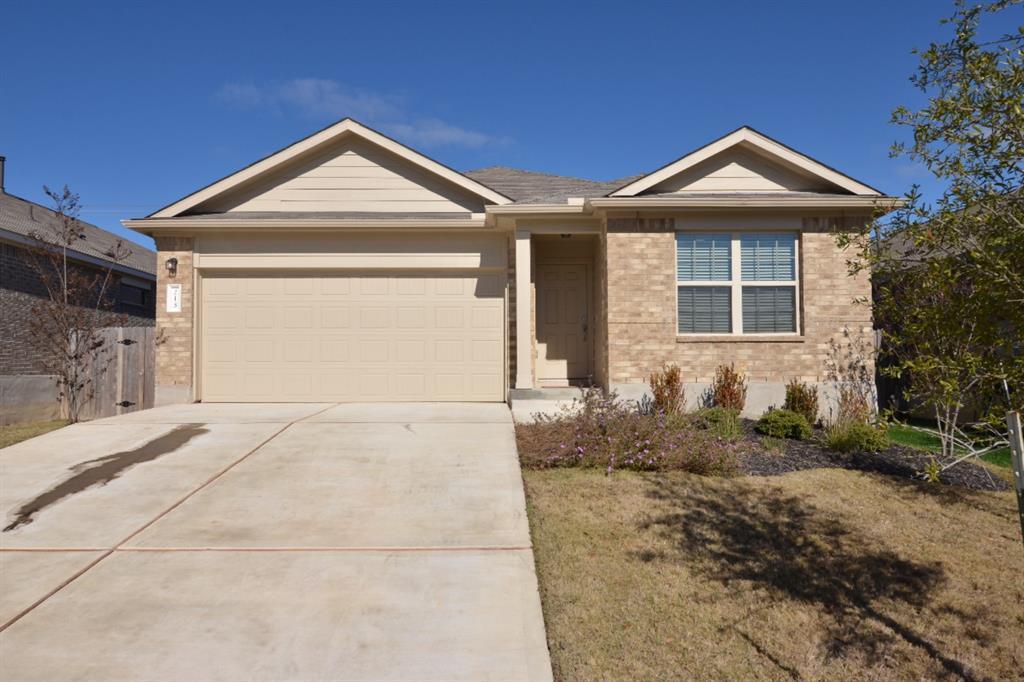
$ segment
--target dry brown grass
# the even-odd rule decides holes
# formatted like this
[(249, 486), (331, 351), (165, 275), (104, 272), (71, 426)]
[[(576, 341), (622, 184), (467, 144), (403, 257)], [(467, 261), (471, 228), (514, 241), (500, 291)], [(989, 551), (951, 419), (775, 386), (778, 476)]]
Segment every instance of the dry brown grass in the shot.
[(69, 423), (65, 420), (52, 420), (54, 421), (31, 422), (0, 427), (0, 449), (65, 426)]
[(1024, 658), (1018, 644), (1024, 628), (1024, 560), (1012, 493), (971, 492), (844, 470), (810, 470), (772, 478), (712, 479), (676, 472), (657, 474), (618, 472), (610, 476), (594, 470), (558, 469), (523, 472), (551, 653), (557, 680), (685, 679), (810, 679), (817, 680), (1020, 679)]

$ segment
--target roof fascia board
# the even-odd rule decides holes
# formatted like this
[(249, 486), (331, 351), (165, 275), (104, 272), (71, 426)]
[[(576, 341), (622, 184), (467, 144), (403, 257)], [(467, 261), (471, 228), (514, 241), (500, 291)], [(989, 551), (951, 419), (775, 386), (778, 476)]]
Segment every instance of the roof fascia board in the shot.
[(904, 205), (906, 200), (893, 197), (878, 196), (818, 197), (686, 197), (685, 195), (678, 198), (610, 197), (588, 199), (588, 205), (595, 209), (624, 209), (633, 210), (679, 208), (859, 208), (865, 209), (880, 208), (891, 210)]
[(482, 217), (462, 220), (432, 219), (413, 219), (407, 220), (385, 219), (233, 219), (215, 218), (210, 219), (194, 218), (183, 220), (156, 218), (125, 220), (121, 223), (127, 228), (151, 236), (158, 234), (180, 234), (196, 232), (241, 231), (328, 231), (351, 230), (458, 230), (487, 228), (486, 219)]
[(200, 204), (317, 147), (326, 144), (347, 134), (354, 134), (470, 192), (498, 205), (511, 203), (511, 199), (480, 183), (406, 146), (351, 119), (346, 118), (296, 142), (171, 204), (151, 214), (148, 218), (164, 218), (178, 216), (183, 212)]
[(809, 157), (748, 127), (742, 127), (651, 173), (610, 193), (608, 197), (634, 196), (734, 146), (743, 144), (754, 148), (787, 164), (819, 177), (856, 195), (865, 196), (882, 196), (881, 192)]
[(589, 212), (584, 202), (577, 204), (516, 204), (497, 206), (489, 206), (485, 207), (486, 213), (490, 215), (506, 215), (539, 214), (543, 215), (550, 214), (581, 214)]

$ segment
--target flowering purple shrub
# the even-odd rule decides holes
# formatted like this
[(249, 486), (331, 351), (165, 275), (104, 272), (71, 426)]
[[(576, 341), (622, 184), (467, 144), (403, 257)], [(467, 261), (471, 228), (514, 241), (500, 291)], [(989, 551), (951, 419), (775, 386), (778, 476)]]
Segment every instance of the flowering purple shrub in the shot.
[(704, 475), (734, 475), (737, 471), (737, 457), (740, 445), (723, 439), (708, 431), (695, 428), (688, 415), (656, 413), (644, 414), (633, 405), (618, 400), (614, 393), (608, 394), (596, 389), (584, 391), (583, 397), (554, 416), (537, 415), (534, 424), (518, 424), (515, 432), (523, 466), (538, 468), (569, 466), (603, 468), (609, 473), (617, 469), (644, 471), (681, 470)]

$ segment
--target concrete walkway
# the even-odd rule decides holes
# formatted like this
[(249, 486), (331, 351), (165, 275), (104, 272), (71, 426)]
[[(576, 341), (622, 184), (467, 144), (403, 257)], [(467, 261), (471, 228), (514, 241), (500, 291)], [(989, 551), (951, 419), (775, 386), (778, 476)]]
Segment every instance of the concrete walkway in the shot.
[(510, 414), (503, 404), (217, 405), (167, 407), (76, 425), (0, 450), (0, 511), (5, 532), (0, 533), (0, 680), (551, 680), (551, 675)]

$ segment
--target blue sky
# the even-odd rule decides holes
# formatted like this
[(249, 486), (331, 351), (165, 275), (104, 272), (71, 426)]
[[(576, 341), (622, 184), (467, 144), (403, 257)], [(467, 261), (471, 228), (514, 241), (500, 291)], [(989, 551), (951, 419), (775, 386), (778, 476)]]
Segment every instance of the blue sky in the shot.
[[(918, 62), (910, 49), (947, 36), (938, 21), (953, 4), (942, 0), (831, 2), (636, 2), (632, 3), (344, 2), (34, 2), (9, 3), (4, 9), (4, 64), (0, 73), (0, 155), (7, 156), (7, 191), (46, 204), (41, 185), (68, 185), (82, 196), (84, 219), (147, 244), (148, 239), (122, 229), (118, 220), (144, 215), (348, 114), (459, 170), (501, 165), (607, 180), (655, 168), (745, 123), (886, 192), (899, 194), (928, 176), (905, 160), (888, 159), (888, 146), (903, 133), (887, 122), (896, 104), (921, 104), (908, 79)], [(1022, 22), (1019, 7), (1000, 20), (1007, 28)]]

